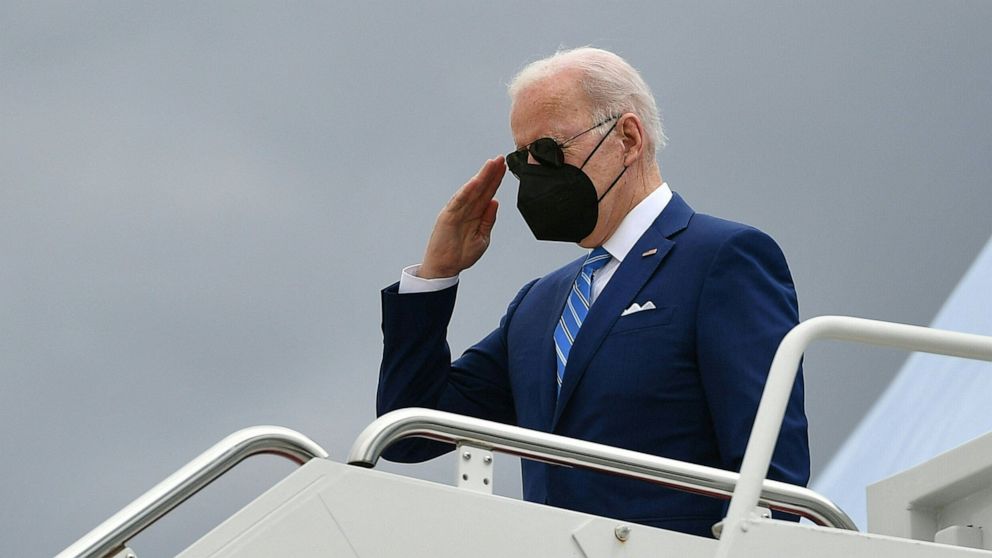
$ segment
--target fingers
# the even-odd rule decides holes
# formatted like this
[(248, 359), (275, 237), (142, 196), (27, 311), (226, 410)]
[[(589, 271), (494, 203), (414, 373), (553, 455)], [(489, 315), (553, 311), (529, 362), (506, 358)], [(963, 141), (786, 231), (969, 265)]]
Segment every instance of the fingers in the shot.
[(488, 159), (483, 165), (476, 174), (472, 178), (456, 191), (448, 203), (449, 210), (459, 210), (470, 203), (478, 197), (478, 191), (481, 178), (492, 161), (492, 159)]
[(472, 205), (474, 211), (485, 211), (489, 201), (492, 200), (501, 183), (506, 168), (502, 157), (497, 157), (487, 161), (480, 172), (472, 179), (473, 184), (471, 192), (473, 194), (469, 199), (468, 203)]
[(487, 239), (490, 237), (493, 227), (495, 223), (499, 204), (498, 200), (494, 199), (489, 199), (487, 205), (480, 222), (479, 229), (480, 234)]
[(506, 168), (501, 156), (486, 161), (477, 173), (456, 192), (449, 202), (448, 209), (455, 211), (467, 210), (472, 213), (482, 211), (488, 201), (492, 199), (500, 184)]
[(492, 199), (499, 187), (506, 170), (506, 166), (502, 156), (491, 159), (492, 163), (487, 168), (488, 173), (485, 179), (483, 196), (487, 199)]

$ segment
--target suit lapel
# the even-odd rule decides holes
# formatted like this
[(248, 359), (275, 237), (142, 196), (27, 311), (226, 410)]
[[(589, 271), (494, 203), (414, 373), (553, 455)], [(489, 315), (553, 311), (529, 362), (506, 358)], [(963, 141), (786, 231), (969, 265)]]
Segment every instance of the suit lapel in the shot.
[[(551, 425), (551, 432), (555, 428), (564, 410), (593, 357), (622, 311), (627, 308), (665, 259), (676, 242), (668, 238), (686, 227), (694, 211), (675, 193), (663, 212), (641, 237), (624, 259), (607, 286), (593, 304), (577, 336), (569, 354), (561, 391), (558, 397)], [(547, 335), (553, 337), (555, 322), (559, 316), (555, 316)], [(564, 294), (560, 304), (554, 307), (559, 309), (564, 305)], [(653, 250), (657, 251), (645, 256), (641, 255)], [(553, 350), (553, 339), (549, 350)]]

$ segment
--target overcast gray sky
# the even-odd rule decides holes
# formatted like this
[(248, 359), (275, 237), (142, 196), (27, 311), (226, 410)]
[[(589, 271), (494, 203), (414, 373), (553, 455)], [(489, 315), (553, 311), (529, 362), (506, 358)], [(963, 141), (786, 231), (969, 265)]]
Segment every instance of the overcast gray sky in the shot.
[[(665, 180), (697, 210), (755, 225), (775, 236), (787, 254), (798, 286), (802, 317), (838, 313), (927, 325), (992, 231), (992, 56), (992, 4), (985, 2), (894, 2), (770, 3), (643, 2), (355, 3), (48, 3), (7, 1), (0, 8), (0, 446), (0, 555), (52, 555), (219, 439), (244, 425), (275, 423), (307, 433), (342, 460), (356, 434), (371, 420), (380, 346), (378, 289), (397, 279), (400, 267), (418, 261), (437, 210), (484, 159), (511, 150), (504, 85), (524, 63), (565, 46), (591, 44), (616, 51), (640, 69), (659, 100), (671, 144), (659, 157)], [(503, 201), (492, 249), (463, 277), (450, 342), (459, 351), (489, 332), (519, 285), (578, 255), (575, 246), (536, 243), (514, 208), (516, 182), (507, 178), (498, 197)], [(821, 468), (905, 359), (905, 354), (827, 344), (812, 349), (805, 360), (814, 467)], [(272, 457), (245, 464), (134, 542), (148, 556), (175, 552), (293, 469)], [(498, 491), (518, 494), (513, 462), (503, 459)], [(400, 470), (446, 479), (449, 461)]]

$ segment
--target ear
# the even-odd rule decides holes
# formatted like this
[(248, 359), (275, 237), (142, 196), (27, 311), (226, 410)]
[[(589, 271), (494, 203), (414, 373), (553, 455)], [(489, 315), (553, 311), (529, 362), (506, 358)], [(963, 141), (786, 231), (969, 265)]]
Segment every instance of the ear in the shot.
[(626, 113), (621, 116), (617, 127), (617, 131), (620, 135), (624, 150), (624, 158), (623, 162), (625, 166), (631, 166), (640, 159), (644, 151), (646, 138), (642, 124), (638, 117), (632, 113)]

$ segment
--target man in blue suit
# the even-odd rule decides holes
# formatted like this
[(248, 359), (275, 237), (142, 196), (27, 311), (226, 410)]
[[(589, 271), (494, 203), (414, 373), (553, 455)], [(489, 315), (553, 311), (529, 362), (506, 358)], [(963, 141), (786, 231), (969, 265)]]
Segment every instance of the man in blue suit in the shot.
[[(382, 292), (384, 347), (377, 401), (378, 413), (411, 406), (434, 408), (729, 470), (739, 469), (771, 360), (780, 340), (798, 321), (797, 298), (785, 258), (773, 239), (752, 227), (697, 213), (663, 182), (654, 152), (664, 141), (654, 97), (637, 72), (618, 56), (598, 49), (584, 48), (561, 52), (528, 65), (511, 83), (511, 128), (518, 149), (505, 158), (493, 158), (453, 196), (438, 217), (421, 265), (405, 269), (401, 281)], [(519, 179), (518, 207), (537, 239), (575, 242), (592, 252), (521, 287), (495, 330), (453, 362), (445, 338), (454, 305), (458, 273), (474, 264), (487, 249), (498, 206), (494, 196), (507, 166)], [(725, 502), (616, 476), (526, 461), (521, 465), (526, 500), (706, 536), (724, 514)], [(801, 376), (793, 392), (769, 474), (774, 479), (805, 486), (810, 472)], [(422, 461), (452, 448), (418, 439), (395, 447), (386, 457), (402, 461)]]

